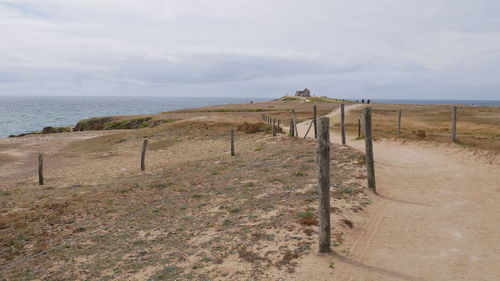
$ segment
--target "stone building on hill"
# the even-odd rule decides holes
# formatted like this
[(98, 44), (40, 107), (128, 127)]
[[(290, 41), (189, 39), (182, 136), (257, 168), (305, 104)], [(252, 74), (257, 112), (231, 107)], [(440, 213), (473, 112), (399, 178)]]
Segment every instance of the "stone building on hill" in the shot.
[(295, 96), (300, 97), (311, 97), (310, 90), (306, 88), (307, 89), (305, 89), (302, 91), (296, 91), (296, 92)]

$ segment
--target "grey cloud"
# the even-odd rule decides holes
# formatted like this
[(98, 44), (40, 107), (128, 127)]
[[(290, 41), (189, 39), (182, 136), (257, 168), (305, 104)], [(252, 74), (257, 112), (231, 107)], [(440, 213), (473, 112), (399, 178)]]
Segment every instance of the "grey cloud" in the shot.
[(177, 62), (155, 59), (142, 59), (140, 58), (117, 62), (108, 74), (112, 77), (123, 77), (129, 79), (138, 79), (142, 81), (159, 84), (164, 83), (206, 83), (261, 79), (262, 78), (284, 77), (298, 75), (307, 75), (324, 74), (356, 71), (360, 67), (355, 64), (342, 65), (320, 60), (321, 59), (309, 60), (289, 58), (271, 58), (252, 56), (217, 54), (219, 55), (195, 55), (188, 57), (181, 57)]
[(266, 0), (153, 0), (145, 1), (123, 0), (65, 0), (0, 0), (0, 94), (48, 92), (87, 94), (158, 94), (175, 92), (194, 95), (206, 89), (219, 95), (231, 95), (238, 92), (263, 96), (278, 95), (296, 88), (310, 87), (321, 93), (356, 96), (363, 93), (417, 95), (416, 89), (423, 89), (419, 94), (457, 91), (465, 95), (480, 89), (486, 96), (497, 98), (494, 89), (500, 89), (497, 74), (500, 68), (500, 2), (495, 0), (429, 0), (415, 1), (385, 0), (375, 1), (353, 0), (270, 1)]

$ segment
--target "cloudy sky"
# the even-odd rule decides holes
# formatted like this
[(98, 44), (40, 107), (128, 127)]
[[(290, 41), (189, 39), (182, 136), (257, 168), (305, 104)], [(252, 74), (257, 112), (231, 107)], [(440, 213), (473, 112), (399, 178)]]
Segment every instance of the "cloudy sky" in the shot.
[(500, 99), (500, 0), (180, 0), (0, 0), (0, 95), (131, 95), (275, 97), (307, 87), (315, 94), (347, 98), (437, 98), (460, 99)]

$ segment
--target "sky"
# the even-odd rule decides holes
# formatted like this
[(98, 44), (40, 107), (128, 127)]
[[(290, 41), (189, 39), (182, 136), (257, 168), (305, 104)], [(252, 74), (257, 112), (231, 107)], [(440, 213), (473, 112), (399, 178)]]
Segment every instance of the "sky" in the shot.
[(0, 95), (76, 95), (185, 96), (278, 97), (308, 87), (314, 95), (344, 98), (457, 99), (500, 99), (500, 0), (240, 0), (0, 0)]

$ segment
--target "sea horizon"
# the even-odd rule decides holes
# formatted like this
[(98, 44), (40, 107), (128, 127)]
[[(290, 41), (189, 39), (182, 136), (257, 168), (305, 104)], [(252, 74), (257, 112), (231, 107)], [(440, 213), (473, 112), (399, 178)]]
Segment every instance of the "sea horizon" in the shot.
[(231, 97), (178, 97), (138, 96), (10, 96), (2, 95), (0, 99), (0, 138), (42, 130), (43, 127), (52, 126), (72, 126), (81, 120), (89, 118), (106, 116), (127, 115), (152, 114), (175, 110), (225, 104), (237, 104), (269, 100), (265, 98)]
[[(231, 103), (236, 104), (247, 103), (251, 101), (257, 102), (275, 99), (280, 97), (259, 98), (253, 97), (195, 97), (137, 96), (60, 96), (56, 95), (44, 96), (27, 96), (0, 95), (0, 138), (36, 131), (40, 131), (43, 127), (52, 126), (73, 126), (80, 120), (94, 117), (120, 115), (154, 114), (168, 111)], [(478, 99), (460, 100), (432, 99), (371, 99), (372, 103), (436, 105), (444, 105), (448, 104), (463, 105), (494, 106), (500, 106), (500, 100), (482, 100)], [(348, 101), (354, 101), (362, 99), (344, 99)]]

